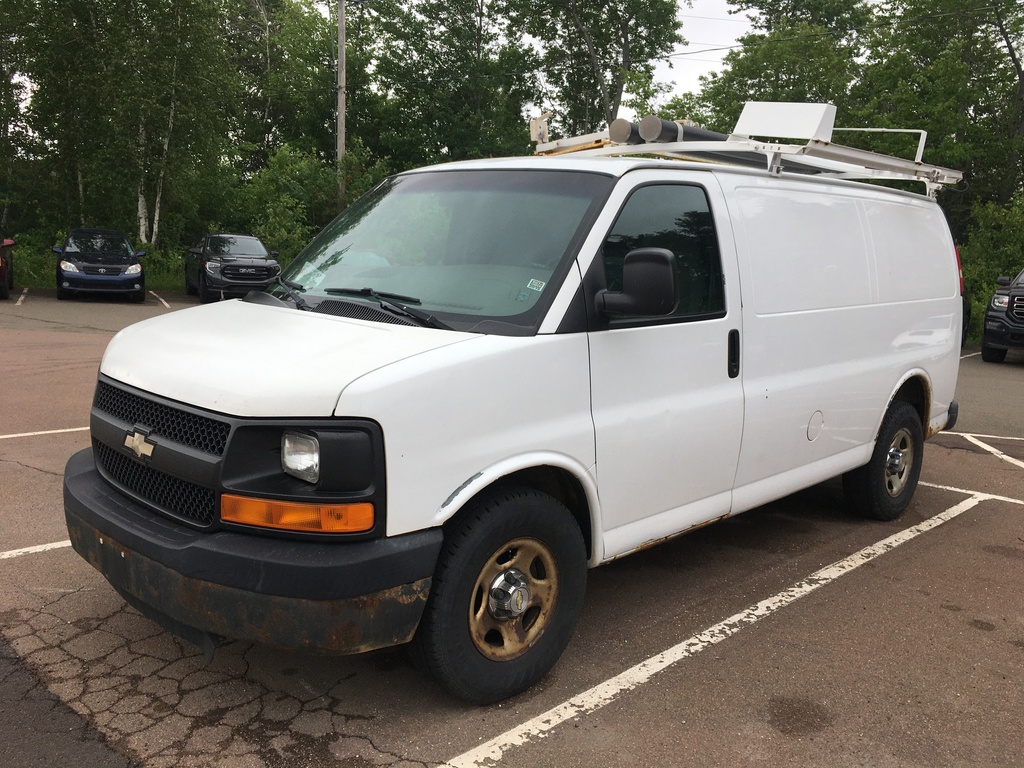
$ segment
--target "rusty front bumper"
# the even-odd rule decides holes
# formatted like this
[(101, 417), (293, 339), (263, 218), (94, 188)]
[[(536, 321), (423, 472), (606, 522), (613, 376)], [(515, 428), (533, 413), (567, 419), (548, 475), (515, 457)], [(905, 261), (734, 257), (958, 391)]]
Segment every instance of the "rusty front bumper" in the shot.
[(158, 623), (209, 650), (210, 635), (252, 641), (260, 644), (322, 653), (351, 654), (407, 642), (415, 632), (426, 601), (441, 540), (440, 531), (370, 541), (329, 543), (295, 541), (227, 532), (211, 534), (191, 530), (161, 518), (110, 487), (95, 470), (90, 449), (74, 455), (66, 466), (64, 491), (66, 520), (73, 548), (102, 574), (129, 602)]

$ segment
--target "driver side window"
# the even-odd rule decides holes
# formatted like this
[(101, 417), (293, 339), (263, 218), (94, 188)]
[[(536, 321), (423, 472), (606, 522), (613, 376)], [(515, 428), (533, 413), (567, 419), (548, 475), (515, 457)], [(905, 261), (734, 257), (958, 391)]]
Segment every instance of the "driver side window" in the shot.
[(639, 247), (655, 247), (668, 249), (675, 256), (677, 306), (671, 314), (660, 319), (705, 319), (725, 316), (723, 275), (716, 232), (705, 192), (701, 187), (678, 184), (657, 184), (641, 187), (634, 191), (627, 201), (606, 239), (602, 249), (607, 289), (621, 292), (623, 264), (626, 254)]

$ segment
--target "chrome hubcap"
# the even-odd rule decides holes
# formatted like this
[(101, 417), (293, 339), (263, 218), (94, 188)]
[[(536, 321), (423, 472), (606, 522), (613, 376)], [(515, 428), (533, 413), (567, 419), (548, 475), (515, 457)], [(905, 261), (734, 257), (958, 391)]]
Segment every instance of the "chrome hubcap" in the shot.
[(890, 497), (898, 497), (906, 487), (913, 465), (913, 441), (908, 429), (901, 429), (894, 436), (886, 457), (885, 470), (885, 483), (887, 492)]
[(526, 578), (521, 572), (515, 569), (509, 569), (498, 576), (491, 585), (489, 596), (489, 609), (492, 616), (500, 620), (515, 618), (523, 614), (529, 605), (532, 597)]

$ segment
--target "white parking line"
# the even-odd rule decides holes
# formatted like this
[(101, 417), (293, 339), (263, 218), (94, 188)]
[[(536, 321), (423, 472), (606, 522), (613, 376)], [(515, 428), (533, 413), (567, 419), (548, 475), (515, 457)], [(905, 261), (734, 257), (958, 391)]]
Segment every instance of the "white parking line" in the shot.
[(0, 435), (0, 440), (47, 435), (88, 431), (90, 427), (81, 427), (79, 428), (71, 428), (32, 432)]
[(964, 436), (967, 441), (981, 448), (996, 457), (1013, 465), (1024, 469), (1024, 461), (1009, 456), (995, 448), (985, 443), (977, 437), (973, 435), (965, 434)]
[(963, 355), (960, 356), (960, 360), (962, 360), (966, 359), (980, 355), (980, 352), (974, 352)]
[(4, 552), (0, 552), (0, 560), (9, 559), (26, 555), (44, 552), (71, 546), (70, 540), (66, 540), (57, 542), (14, 550)]
[(722, 641), (874, 559), (977, 506), (982, 501), (996, 499), (1020, 504), (1024, 501), (966, 491), (970, 496), (942, 513), (880, 541), (818, 571), (787, 589), (746, 609), (572, 698), (536, 717), (445, 763), (446, 768), (479, 768), (496, 764), (508, 750), (544, 737), (557, 726), (599, 709), (646, 682), (655, 675), (674, 664)]
[(169, 309), (170, 305), (161, 297), (153, 291), (149, 291), (150, 295), (157, 299), (165, 308)]
[(28, 287), (24, 288), (15, 305), (17, 307), (22, 305), (28, 293)]

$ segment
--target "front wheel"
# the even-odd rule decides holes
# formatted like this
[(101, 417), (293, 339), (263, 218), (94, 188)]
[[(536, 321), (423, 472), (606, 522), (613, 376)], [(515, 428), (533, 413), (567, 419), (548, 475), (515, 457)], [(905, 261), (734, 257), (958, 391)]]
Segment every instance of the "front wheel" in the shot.
[(1004, 362), (1008, 350), (986, 346), (983, 341), (981, 351), (981, 356), (983, 361), (993, 363), (1000, 363)]
[(214, 292), (209, 289), (204, 275), (200, 272), (198, 279), (198, 285), (197, 290), (200, 302), (203, 303), (210, 303), (216, 301), (218, 297)]
[(923, 430), (920, 416), (914, 406), (902, 401), (896, 401), (891, 405), (882, 422), (871, 459), (867, 464), (843, 475), (844, 495), (855, 512), (867, 518), (887, 521), (898, 518), (910, 504), (919, 479), (923, 457)]
[(449, 692), (462, 699), (483, 704), (498, 701), (529, 688), (550, 670), (566, 647), (582, 609), (586, 578), (586, 553), (581, 531), (569, 511), (552, 497), (529, 488), (509, 487), (486, 494), (469, 508), (447, 532), (425, 611), (411, 649), (415, 662)]

